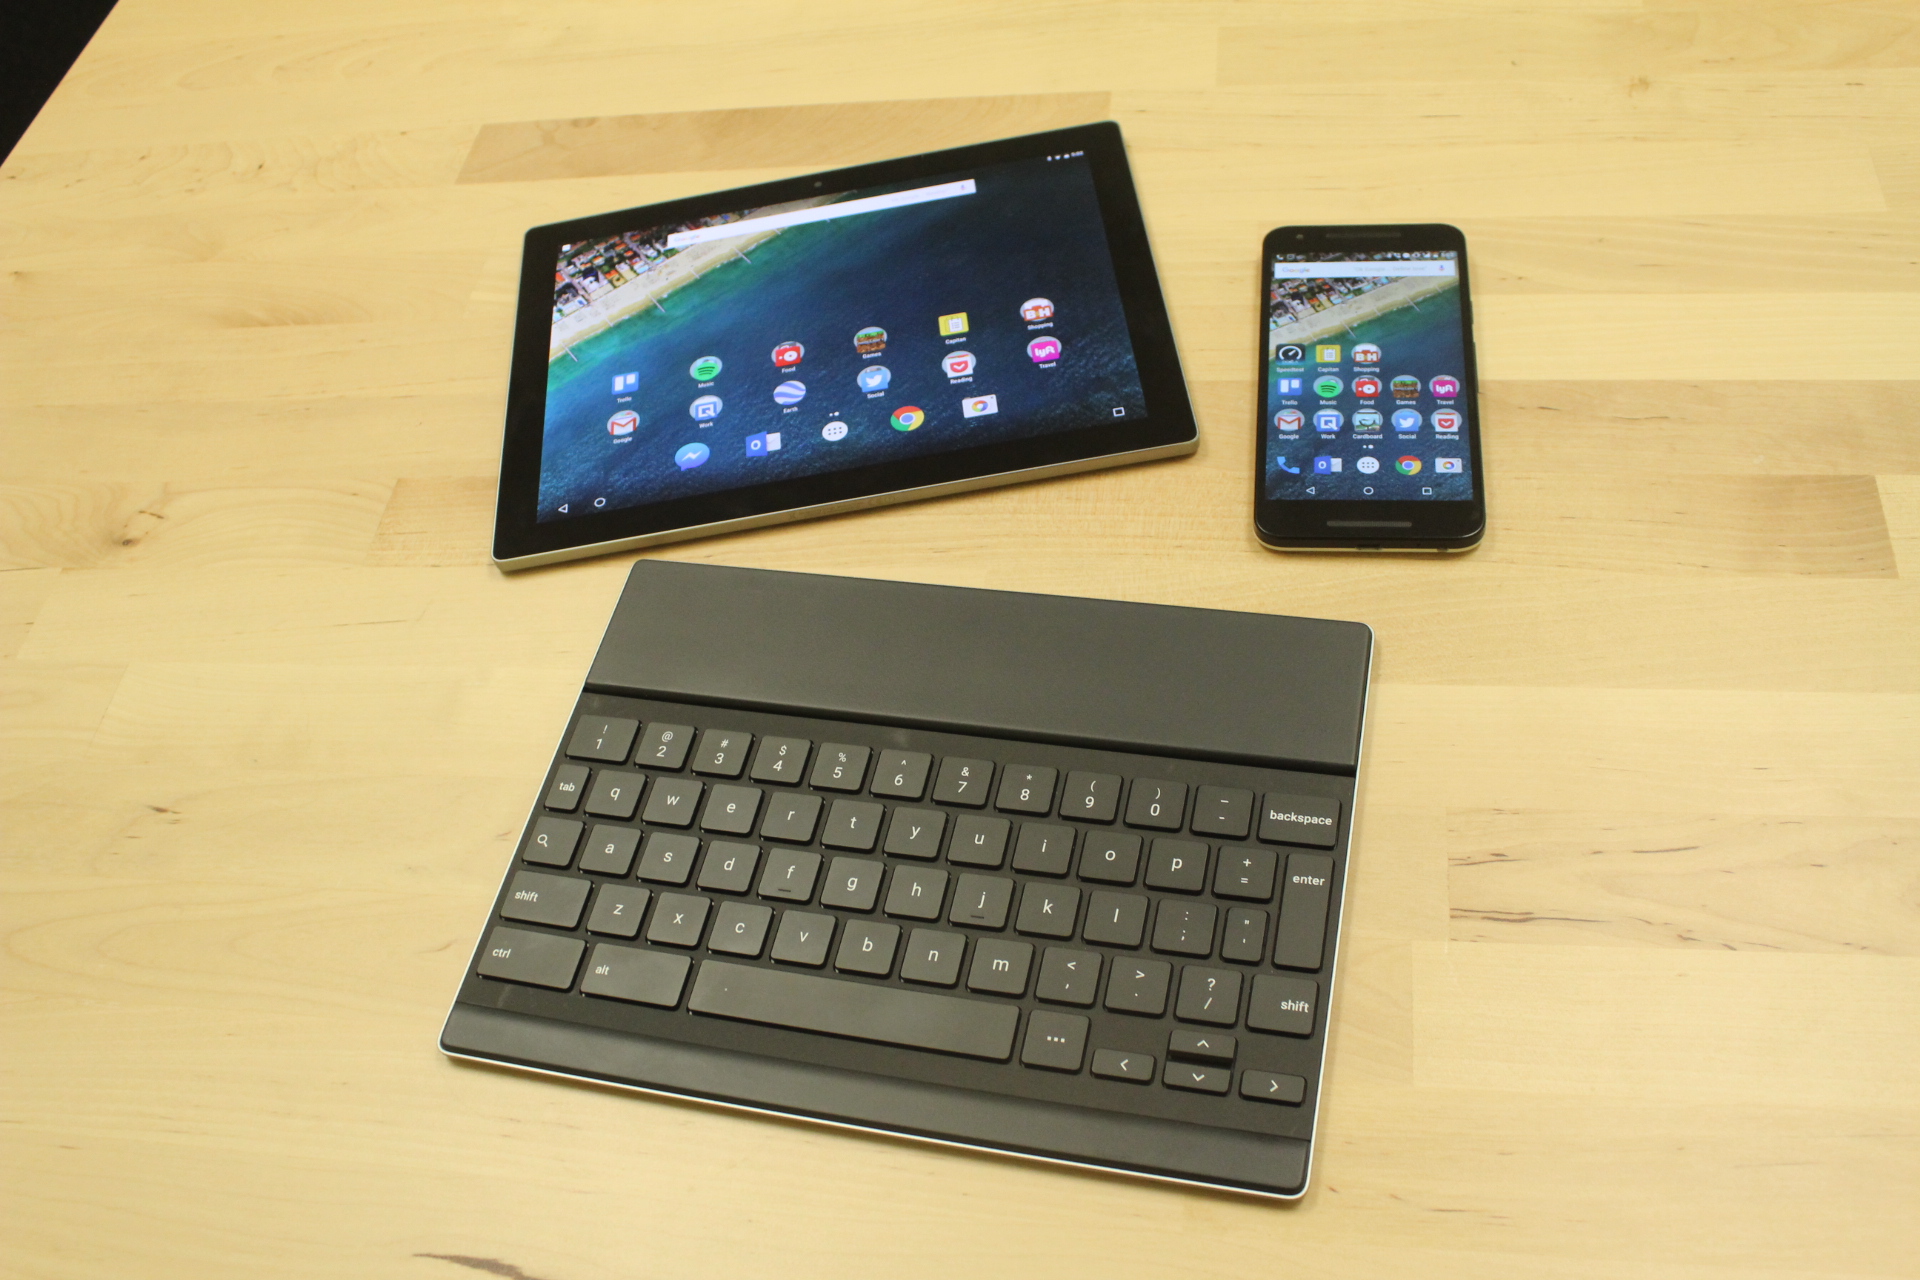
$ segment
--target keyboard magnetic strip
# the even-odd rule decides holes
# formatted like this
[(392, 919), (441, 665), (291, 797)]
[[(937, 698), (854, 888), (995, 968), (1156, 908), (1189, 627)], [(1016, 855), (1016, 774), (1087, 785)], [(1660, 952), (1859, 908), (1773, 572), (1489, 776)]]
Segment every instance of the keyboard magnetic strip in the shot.
[(583, 696), (484, 936), (463, 999), (647, 1034), (1078, 1105), (1309, 1137), (1352, 781), (1347, 778), (590, 694)]

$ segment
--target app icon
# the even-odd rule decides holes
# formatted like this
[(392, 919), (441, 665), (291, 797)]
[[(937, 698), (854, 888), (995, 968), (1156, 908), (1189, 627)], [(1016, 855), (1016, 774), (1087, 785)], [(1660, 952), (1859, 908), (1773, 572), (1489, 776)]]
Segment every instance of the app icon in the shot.
[(1383, 424), (1383, 417), (1379, 411), (1370, 409), (1357, 410), (1353, 415), (1352, 423), (1354, 431), (1375, 431), (1380, 430)]
[(1050, 320), (1054, 314), (1054, 304), (1046, 298), (1034, 297), (1021, 304), (1020, 313), (1022, 319), (1030, 323), (1034, 323)]
[(1299, 431), (1304, 425), (1305, 419), (1302, 411), (1295, 409), (1285, 409), (1276, 414), (1274, 421), (1277, 428), (1286, 432)]
[(1443, 433), (1457, 433), (1462, 425), (1463, 417), (1458, 411), (1450, 409), (1440, 409), (1433, 412), (1432, 417), (1432, 422), (1436, 430)]
[(612, 377), (612, 394), (619, 395), (630, 393), (637, 390), (638, 382), (638, 372), (629, 372), (621, 374), (617, 374)]
[(1316, 378), (1313, 384), (1314, 393), (1323, 398), (1331, 398), (1339, 395), (1344, 388), (1345, 384), (1340, 378), (1330, 375), (1323, 375)]
[(1452, 398), (1458, 396), (1460, 389), (1459, 380), (1455, 377), (1447, 375), (1439, 375), (1430, 380), (1430, 388), (1433, 395), (1440, 398)]
[(942, 361), (942, 367), (949, 379), (967, 376), (973, 374), (976, 364), (976, 357), (971, 351), (957, 350), (946, 355)]
[(1298, 344), (1283, 344), (1276, 349), (1275, 358), (1280, 361), (1287, 362), (1298, 362), (1304, 360), (1304, 349)]
[(806, 396), (806, 387), (804, 383), (795, 380), (781, 383), (774, 390), (773, 397), (777, 403), (784, 406), (796, 404)]
[(1370, 456), (1364, 456), (1356, 460), (1356, 470), (1361, 473), (1370, 475), (1376, 473), (1379, 469), (1380, 464), (1377, 458)]
[(1320, 344), (1315, 347), (1315, 359), (1318, 364), (1339, 363), (1341, 356), (1341, 348), (1339, 344)]
[(1059, 360), (1062, 350), (1062, 345), (1057, 338), (1050, 337), (1041, 337), (1030, 342), (1027, 347), (1028, 356), (1036, 363), (1045, 363)]
[(1410, 432), (1417, 431), (1422, 424), (1422, 417), (1418, 410), (1408, 408), (1402, 408), (1394, 412), (1392, 419), (1395, 430), (1401, 432)]
[(1275, 394), (1283, 396), (1297, 396), (1302, 394), (1304, 385), (1303, 378), (1291, 376), (1284, 376), (1277, 379), (1275, 383)]
[(905, 406), (892, 413), (890, 421), (895, 429), (902, 432), (912, 431), (924, 423), (926, 416), (923, 410), (914, 406)]
[(997, 395), (984, 395), (982, 396), (968, 397), (961, 402), (963, 417), (972, 417), (997, 414)]
[(836, 442), (845, 438), (848, 433), (848, 426), (842, 421), (833, 421), (824, 426), (821, 433), (823, 438), (830, 442)]
[(1356, 363), (1379, 363), (1382, 355), (1380, 346), (1370, 343), (1357, 344), (1352, 348), (1351, 357), (1352, 361)]
[(1461, 458), (1437, 457), (1434, 460), (1434, 469), (1437, 474), (1463, 474), (1463, 467)]
[(1342, 458), (1322, 455), (1313, 459), (1313, 470), (1315, 474), (1331, 474), (1340, 472), (1342, 468)]
[(887, 334), (884, 329), (876, 326), (869, 326), (856, 332), (853, 339), (857, 352), (863, 355), (875, 353), (883, 350), (886, 344)]
[(610, 434), (616, 438), (632, 434), (640, 421), (637, 413), (630, 411), (623, 411), (614, 414), (608, 419), (607, 426)]
[(890, 372), (886, 367), (875, 365), (861, 368), (856, 376), (857, 383), (862, 390), (869, 392), (876, 392), (886, 389), (890, 382)]
[(1364, 374), (1355, 377), (1352, 382), (1352, 389), (1357, 396), (1364, 397), (1376, 397), (1381, 394), (1382, 384), (1378, 377), (1368, 374)]
[(690, 414), (696, 421), (706, 422), (717, 418), (723, 406), (721, 398), (711, 395), (697, 397), (690, 405)]
[(1395, 376), (1391, 382), (1391, 391), (1393, 396), (1398, 399), (1413, 399), (1418, 397), (1420, 390), (1420, 380), (1416, 377), (1408, 375)]
[(1421, 461), (1417, 458), (1412, 456), (1403, 456), (1396, 460), (1395, 467), (1400, 474), (1411, 476), (1419, 473), (1422, 467)]
[(1279, 469), (1291, 475), (1297, 475), (1301, 474), (1301, 468), (1289, 465), (1285, 456), (1281, 456), (1277, 458), (1277, 465)]
[(800, 362), (804, 354), (804, 346), (797, 342), (788, 341), (779, 344), (772, 350), (772, 358), (776, 366), (783, 368), (792, 367)]
[(1313, 420), (1316, 430), (1323, 432), (1333, 432), (1339, 429), (1343, 421), (1343, 416), (1338, 409), (1322, 409), (1315, 412)]
[(943, 336), (953, 336), (966, 333), (969, 329), (969, 325), (967, 313), (961, 312), (938, 317), (939, 332)]
[(774, 432), (751, 435), (745, 440), (745, 449), (748, 457), (760, 457), (781, 449), (781, 433)]
[(695, 442), (684, 445), (674, 453), (674, 460), (681, 470), (690, 470), (704, 464), (710, 456), (710, 449), (704, 444)]
[(711, 381), (722, 371), (723, 363), (720, 357), (708, 355), (697, 359), (689, 366), (689, 373), (698, 383)]

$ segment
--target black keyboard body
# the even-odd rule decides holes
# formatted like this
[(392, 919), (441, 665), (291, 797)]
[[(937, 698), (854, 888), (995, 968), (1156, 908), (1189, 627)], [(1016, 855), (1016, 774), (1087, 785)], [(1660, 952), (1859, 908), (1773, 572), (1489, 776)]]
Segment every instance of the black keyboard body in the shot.
[(1305, 1190), (1317, 1116), (1354, 799), (1371, 634), (1352, 624), (640, 561), (543, 784), (441, 1039), (449, 1054), (895, 1133), (1279, 1197)]

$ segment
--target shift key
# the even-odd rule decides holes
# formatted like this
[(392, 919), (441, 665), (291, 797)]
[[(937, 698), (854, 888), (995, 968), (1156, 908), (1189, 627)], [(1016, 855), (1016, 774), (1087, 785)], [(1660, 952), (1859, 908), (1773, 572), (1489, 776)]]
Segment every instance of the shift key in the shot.
[(493, 929), (483, 948), (478, 968), (481, 975), (503, 980), (564, 990), (571, 987), (585, 944), (576, 939), (500, 926)]

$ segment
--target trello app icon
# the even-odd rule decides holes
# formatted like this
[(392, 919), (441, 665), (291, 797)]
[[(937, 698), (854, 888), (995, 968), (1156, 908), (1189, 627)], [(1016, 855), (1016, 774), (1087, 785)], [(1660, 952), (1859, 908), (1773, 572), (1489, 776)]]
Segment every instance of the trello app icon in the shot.
[(1304, 380), (1300, 377), (1281, 377), (1276, 380), (1276, 394), (1283, 396), (1299, 396), (1303, 394)]
[(612, 393), (616, 395), (628, 394), (637, 390), (638, 382), (638, 371), (612, 375)]

